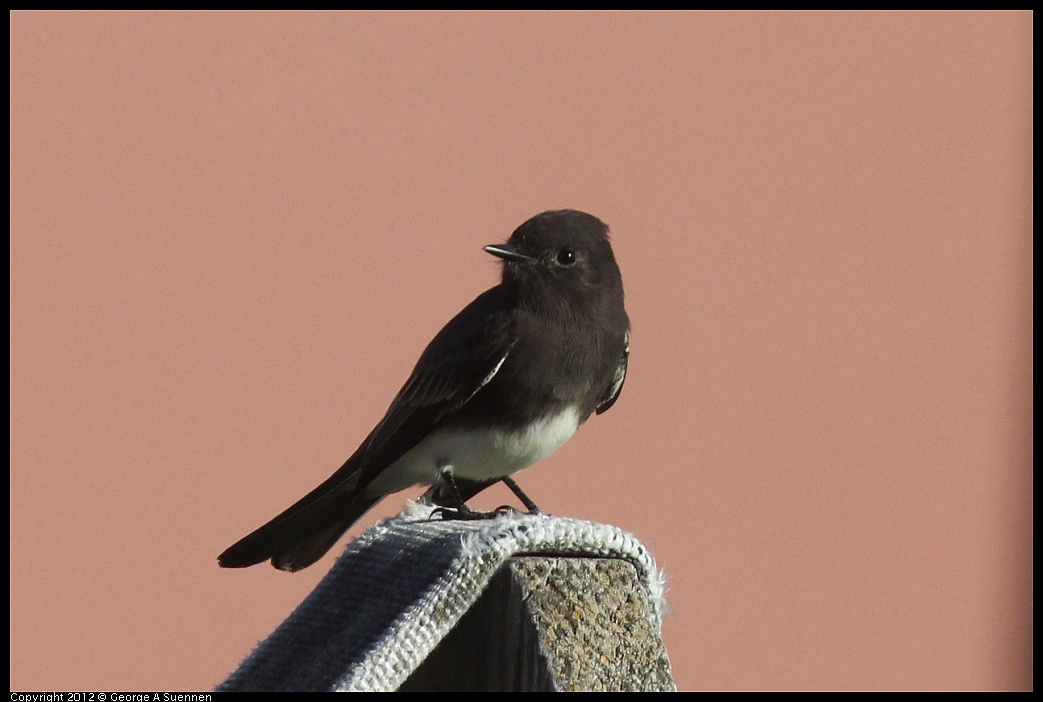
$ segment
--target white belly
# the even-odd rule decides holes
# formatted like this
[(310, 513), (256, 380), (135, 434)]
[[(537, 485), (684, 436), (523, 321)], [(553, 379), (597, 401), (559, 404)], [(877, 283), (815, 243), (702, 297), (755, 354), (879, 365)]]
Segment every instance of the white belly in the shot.
[(558, 415), (541, 420), (520, 431), (503, 432), (447, 430), (432, 433), (401, 458), (382, 472), (365, 490), (368, 495), (388, 494), (416, 484), (433, 485), (437, 480), (439, 468), (452, 465), (454, 476), (465, 480), (486, 481), (509, 476), (545, 458), (566, 443), (578, 430), (580, 416), (574, 408), (569, 408)]

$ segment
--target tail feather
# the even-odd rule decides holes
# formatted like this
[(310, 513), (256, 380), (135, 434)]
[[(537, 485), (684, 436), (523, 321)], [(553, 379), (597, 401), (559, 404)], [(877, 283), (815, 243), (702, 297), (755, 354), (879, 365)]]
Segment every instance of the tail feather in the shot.
[(228, 568), (245, 568), (270, 559), (274, 567), (291, 572), (305, 568), (320, 559), (354, 523), (383, 496), (369, 497), (362, 494), (358, 482), (359, 452), (355, 453), (338, 471), (303, 498), (286, 510), (227, 549), (218, 557), (219, 565)]
[(270, 559), (274, 567), (281, 570), (293, 572), (311, 565), (325, 555), (349, 528), (380, 499), (360, 496), (348, 496), (348, 502), (343, 499), (324, 499), (275, 518), (231, 546), (218, 557), (219, 565), (228, 568), (248, 567)]

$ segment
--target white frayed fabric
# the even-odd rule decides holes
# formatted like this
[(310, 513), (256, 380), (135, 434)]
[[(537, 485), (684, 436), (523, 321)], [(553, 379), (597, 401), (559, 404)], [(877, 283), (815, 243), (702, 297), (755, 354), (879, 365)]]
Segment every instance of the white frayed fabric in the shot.
[(622, 559), (632, 563), (652, 605), (650, 626), (659, 633), (665, 607), (662, 578), (650, 553), (634, 536), (614, 526), (552, 516), (509, 513), (491, 520), (443, 520), (430, 505), (413, 504), (400, 516), (383, 521), (352, 543), (327, 575), (289, 618), (251, 654), (217, 690), (297, 690), (394, 691), (412, 674), (478, 599), (496, 572), (513, 556), (562, 556)]

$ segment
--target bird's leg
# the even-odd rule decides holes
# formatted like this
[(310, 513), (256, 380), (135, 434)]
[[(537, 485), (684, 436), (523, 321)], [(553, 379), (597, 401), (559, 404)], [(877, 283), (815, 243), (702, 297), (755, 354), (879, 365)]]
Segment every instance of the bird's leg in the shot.
[[(453, 503), (453, 507), (439, 507), (432, 512), (432, 516), (439, 515), (443, 520), (450, 519), (473, 520), (494, 518), (513, 508), (501, 507), (496, 510), (489, 512), (474, 510), (467, 506), (462, 496), (453, 474), (453, 467), (449, 465), (439, 466), (438, 473), (439, 479), (446, 487)], [(527, 497), (522, 501), (527, 501), (527, 507), (531, 502)]]
[(432, 516), (439, 515), (443, 520), (452, 519), (470, 520), (488, 518), (489, 514), (472, 510), (463, 499), (454, 477), (453, 465), (439, 465), (437, 473), (439, 481), (445, 485), (453, 505), (452, 507), (439, 507), (432, 512)]
[(453, 509), (457, 512), (466, 515), (474, 512), (467, 505), (462, 497), (459, 489), (454, 477), (453, 465), (439, 466), (438, 473), (439, 480), (446, 485), (450, 497), (453, 503)]
[(516, 496), (523, 504), (529, 512), (529, 514), (540, 514), (542, 510), (525, 494), (514, 480), (510, 476), (502, 478), (502, 481)]

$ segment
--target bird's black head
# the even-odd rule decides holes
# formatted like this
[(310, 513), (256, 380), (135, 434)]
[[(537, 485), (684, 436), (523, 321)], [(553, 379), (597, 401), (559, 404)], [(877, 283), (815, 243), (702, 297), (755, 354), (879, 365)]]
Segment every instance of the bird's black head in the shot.
[(503, 282), (505, 287), (525, 298), (531, 299), (551, 295), (557, 297), (564, 295), (574, 300), (578, 296), (590, 298), (623, 298), (621, 277), (609, 241), (608, 228), (598, 217), (575, 210), (557, 210), (542, 213), (528, 220), (515, 230), (506, 245), (487, 245), (484, 250), (504, 260)]

